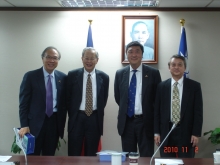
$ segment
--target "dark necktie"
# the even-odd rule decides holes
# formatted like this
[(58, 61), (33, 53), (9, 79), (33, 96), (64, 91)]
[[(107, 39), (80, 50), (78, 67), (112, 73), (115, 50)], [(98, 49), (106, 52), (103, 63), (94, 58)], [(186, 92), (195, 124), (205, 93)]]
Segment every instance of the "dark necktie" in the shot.
[(136, 89), (136, 83), (137, 85), (136, 78), (136, 74), (137, 70), (133, 70), (133, 74), (130, 82), (129, 90), (128, 105), (127, 115), (130, 117), (134, 116), (135, 103)]
[(92, 86), (91, 77), (90, 79), (91, 75), (89, 73), (88, 75), (86, 87), (86, 103), (85, 112), (87, 116), (90, 116), (93, 112), (93, 97), (92, 90)]
[(173, 91), (172, 106), (172, 119), (173, 123), (178, 124), (178, 123), (180, 120), (180, 104), (179, 95), (179, 91), (177, 87), (178, 83), (179, 82), (175, 82), (174, 84)]
[(51, 75), (48, 75), (48, 79), (46, 91), (46, 113), (49, 118), (53, 113), (53, 95), (52, 86), (51, 79)]

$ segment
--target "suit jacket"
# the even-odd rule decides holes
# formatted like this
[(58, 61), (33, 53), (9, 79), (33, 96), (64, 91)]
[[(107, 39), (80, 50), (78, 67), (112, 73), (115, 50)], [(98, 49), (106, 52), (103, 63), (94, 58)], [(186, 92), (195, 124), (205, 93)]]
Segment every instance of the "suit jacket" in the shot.
[[(84, 68), (78, 68), (80, 69), (73, 70), (68, 73), (67, 82), (67, 106), (69, 118), (68, 125), (68, 132), (70, 132), (74, 127), (74, 123), (77, 116), (78, 111), (80, 107), (80, 105), (82, 101), (83, 85), (83, 80)], [(108, 96), (109, 84), (109, 76), (103, 72), (99, 70), (95, 70), (96, 75), (97, 95), (97, 103), (98, 123), (99, 127), (100, 135), (103, 135), (103, 127), (104, 113), (104, 109), (106, 105)]]
[[(161, 79), (159, 71), (149, 66), (142, 64), (142, 72), (143, 70), (142, 77), (142, 108), (144, 120), (144, 124), (147, 135), (148, 138), (153, 142), (154, 133), (153, 130), (153, 124), (154, 108), (154, 104), (156, 92), (157, 85), (161, 82)], [(119, 135), (122, 135), (125, 127), (127, 115), (128, 100), (129, 78), (130, 70), (130, 66), (126, 66), (116, 72), (114, 87), (115, 100), (118, 105), (119, 105), (118, 118), (118, 122), (117, 126)]]
[[(181, 107), (180, 123), (181, 133), (181, 137), (182, 145), (186, 146), (190, 144), (191, 139), (191, 135), (197, 136), (201, 136), (202, 127), (203, 119), (203, 105), (201, 87), (199, 83), (190, 79), (186, 78), (184, 78), (183, 83), (183, 87)], [(154, 130), (155, 133), (159, 133), (161, 138), (161, 143), (168, 133), (170, 129), (169, 128), (169, 124), (171, 116), (171, 79), (167, 79), (169, 80), (164, 81), (158, 85), (158, 87), (156, 99), (155, 118), (154, 119), (155, 123)], [(168, 141), (167, 140), (164, 142), (164, 146), (166, 146)]]
[[(19, 103), (20, 101), (19, 107), (19, 111), (20, 121), (21, 127), (29, 127), (32, 135), (33, 134), (37, 139), (37, 137), (42, 127), (45, 118), (46, 104), (46, 92), (44, 76), (43, 71), (43, 67), (40, 67), (42, 68), (36, 70), (30, 71), (25, 74), (23, 78), (23, 80), (20, 86)], [(63, 138), (65, 124), (66, 118), (65, 97), (65, 91), (66, 75), (63, 73), (59, 71), (55, 70), (54, 72), (57, 91), (57, 110), (59, 137)]]

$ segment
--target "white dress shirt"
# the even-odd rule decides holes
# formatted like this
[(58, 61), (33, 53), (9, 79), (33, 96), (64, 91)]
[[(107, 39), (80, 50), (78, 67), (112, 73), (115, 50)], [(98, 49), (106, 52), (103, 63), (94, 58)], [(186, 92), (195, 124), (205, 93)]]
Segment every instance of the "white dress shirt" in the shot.
[[(183, 77), (177, 81), (178, 83), (177, 87), (179, 91), (179, 97), (180, 103), (179, 101), (180, 105), (180, 113), (181, 111), (181, 103), (182, 99), (183, 87)], [(172, 77), (171, 82), (171, 96), (169, 97), (171, 97), (170, 101), (171, 99), (170, 106), (170, 121), (172, 121), (172, 103), (173, 93), (174, 83), (176, 82)], [(158, 136), (161, 134), (155, 133), (154, 136)]]
[[(51, 79), (53, 94), (53, 112), (57, 112), (57, 106), (56, 108), (57, 102), (57, 90), (55, 80), (54, 70), (50, 75), (51, 75)], [(49, 76), (49, 74), (44, 68), (43, 66), (43, 70), (45, 85), (45, 89), (47, 89), (47, 83), (49, 78), (48, 74)]]
[[(137, 79), (136, 88), (135, 104), (135, 109), (134, 111), (135, 115), (139, 115), (143, 113), (142, 110), (142, 64), (135, 70), (137, 70), (136, 75), (136, 81)], [(129, 84), (130, 87), (130, 83), (133, 73), (134, 73), (133, 71), (134, 69), (130, 66)]]
[(84, 69), (83, 80), (83, 86), (82, 101), (79, 109), (81, 110), (85, 110), (86, 98), (86, 87), (88, 76), (88, 74), (92, 75), (90, 77), (92, 82), (92, 86), (93, 100), (93, 110), (97, 110), (97, 92), (96, 77), (95, 69), (91, 72), (90, 73), (88, 72)]
[[(177, 87), (179, 91), (179, 97), (180, 111), (181, 113), (181, 103), (182, 99), (183, 87), (183, 77), (177, 81), (178, 83)], [(172, 105), (173, 91), (175, 81), (176, 82), (172, 77), (171, 84), (171, 100), (170, 98), (171, 101), (170, 106), (171, 104), (170, 108), (171, 107), (170, 119), (171, 119), (170, 121), (172, 121)]]

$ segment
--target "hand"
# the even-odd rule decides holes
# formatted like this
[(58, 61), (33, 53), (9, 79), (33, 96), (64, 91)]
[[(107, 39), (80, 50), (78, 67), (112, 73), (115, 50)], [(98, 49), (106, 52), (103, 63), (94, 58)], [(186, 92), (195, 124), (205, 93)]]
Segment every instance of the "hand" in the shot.
[(156, 136), (154, 136), (154, 140), (156, 145), (159, 146), (160, 144), (160, 136), (158, 135)]
[(191, 138), (191, 142), (193, 147), (194, 147), (198, 144), (199, 140), (199, 138), (195, 136), (192, 135)]
[(29, 127), (24, 127), (20, 129), (18, 133), (20, 136), (20, 138), (24, 138), (23, 137), (26, 133), (30, 133), (30, 131)]

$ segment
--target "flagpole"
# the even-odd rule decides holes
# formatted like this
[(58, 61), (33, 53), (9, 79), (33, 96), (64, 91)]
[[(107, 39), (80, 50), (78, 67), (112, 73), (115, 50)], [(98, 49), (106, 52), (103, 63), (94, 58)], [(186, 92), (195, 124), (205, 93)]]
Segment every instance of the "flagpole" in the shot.
[[(93, 47), (93, 41), (92, 36), (91, 25), (93, 20), (89, 20), (91, 19), (87, 20), (89, 21), (89, 27), (88, 31), (87, 42), (86, 47)], [(84, 156), (85, 154), (85, 139), (84, 137), (83, 144), (81, 154), (81, 156)]]
[(186, 59), (186, 65), (187, 63), (186, 68), (186, 69), (184, 73), (184, 77), (189, 78), (189, 74), (188, 61), (188, 54), (187, 47), (186, 38), (186, 34), (184, 25), (185, 23), (185, 19), (180, 19), (180, 21), (179, 21), (181, 25), (181, 31), (180, 44), (178, 54), (182, 56)]

